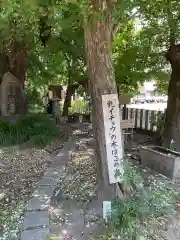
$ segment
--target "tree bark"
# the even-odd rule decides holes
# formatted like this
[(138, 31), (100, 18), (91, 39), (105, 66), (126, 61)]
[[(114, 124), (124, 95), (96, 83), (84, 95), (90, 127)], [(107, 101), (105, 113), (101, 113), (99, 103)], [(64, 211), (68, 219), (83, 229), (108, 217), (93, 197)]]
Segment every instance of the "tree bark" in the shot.
[(176, 151), (180, 151), (180, 45), (173, 45), (169, 50), (167, 54), (167, 60), (170, 62), (171, 66), (171, 76), (169, 84), (168, 93), (168, 98), (167, 109), (165, 119), (164, 131), (163, 138), (163, 146), (167, 148), (171, 147), (170, 146), (170, 143), (172, 139), (175, 141), (175, 145)]
[(78, 89), (79, 86), (81, 86), (85, 88), (87, 88), (88, 82), (88, 81), (89, 80), (85, 79), (81, 81), (80, 82), (75, 84), (71, 84), (71, 86), (68, 82), (68, 86), (66, 91), (66, 95), (63, 107), (63, 111), (62, 116), (68, 116), (68, 109), (71, 105), (71, 98), (73, 94), (74, 94), (76, 89)]
[(11, 50), (9, 54), (9, 59), (11, 72), (18, 78), (21, 83), (24, 89), (24, 82), (25, 82), (28, 65), (28, 55), (27, 48), (25, 44), (25, 43), (14, 42), (11, 46)]
[(0, 82), (1, 82), (3, 77), (10, 69), (9, 59), (7, 55), (5, 53), (1, 53), (0, 56)]
[(75, 89), (70, 85), (69, 84), (66, 91), (66, 95), (64, 103), (63, 108), (62, 116), (68, 116), (69, 112), (68, 109), (71, 105), (71, 98), (74, 93)]
[[(91, 98), (91, 108), (92, 124), (93, 136), (96, 136), (97, 131), (96, 116), (96, 104), (93, 92), (93, 85), (92, 87), (90, 80), (89, 82), (89, 90), (91, 91), (89, 91)], [(97, 166), (98, 164), (98, 169), (101, 169), (101, 163), (102, 162), (98, 161)], [(101, 159), (97, 159), (99, 160)]]
[[(88, 72), (90, 83), (92, 87), (91, 92), (92, 101), (93, 109), (93, 122), (94, 132), (96, 132), (97, 151), (99, 163), (99, 175), (99, 182), (102, 192), (103, 198), (110, 199), (114, 198), (116, 193), (114, 184), (112, 185), (109, 184), (107, 161), (106, 147), (104, 127), (103, 111), (101, 98), (103, 94), (110, 94), (117, 93), (114, 70), (112, 62), (112, 49), (111, 45), (112, 39), (112, 32), (111, 17), (108, 11), (108, 6), (104, 11), (104, 6), (107, 6), (107, 1), (99, 0), (89, 0), (89, 5), (91, 5), (91, 11), (93, 11), (90, 17), (85, 20), (85, 24), (84, 28), (85, 36), (86, 56), (87, 60)], [(105, 16), (105, 20), (100, 20), (100, 16)]]

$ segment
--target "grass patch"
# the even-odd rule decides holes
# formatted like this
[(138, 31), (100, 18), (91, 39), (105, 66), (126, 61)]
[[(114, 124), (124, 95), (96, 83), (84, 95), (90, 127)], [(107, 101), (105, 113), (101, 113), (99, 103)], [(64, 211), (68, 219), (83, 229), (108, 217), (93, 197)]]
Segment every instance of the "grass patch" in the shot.
[(54, 121), (50, 120), (49, 117), (46, 116), (42, 114), (29, 114), (19, 119), (14, 123), (9, 123), (9, 122), (5, 120), (1, 120), (0, 123), (0, 145), (7, 146), (12, 145), (16, 145), (26, 143), (28, 142), (35, 146), (43, 147), (47, 145), (53, 138), (58, 136), (59, 132), (56, 126)]
[(102, 221), (102, 234), (95, 234), (93, 239), (104, 240), (139, 240), (141, 236), (143, 240), (144, 239), (165, 239), (160, 237), (163, 233), (162, 225), (168, 216), (175, 213), (175, 205), (178, 201), (179, 198), (177, 194), (173, 189), (168, 189), (165, 184), (154, 181), (151, 185), (147, 187), (143, 184), (143, 180), (138, 172), (133, 168), (135, 167), (125, 166), (124, 183), (131, 186), (133, 191), (124, 199), (118, 199), (113, 202), (112, 206), (112, 210), (111, 217), (105, 225)]

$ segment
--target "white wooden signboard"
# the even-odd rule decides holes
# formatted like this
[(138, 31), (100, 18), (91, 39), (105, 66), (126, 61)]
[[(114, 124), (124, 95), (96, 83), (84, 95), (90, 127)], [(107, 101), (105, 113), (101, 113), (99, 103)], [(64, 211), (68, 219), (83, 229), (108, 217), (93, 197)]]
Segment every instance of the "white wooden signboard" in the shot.
[(120, 119), (119, 103), (117, 94), (111, 94), (109, 95), (102, 95), (102, 102), (103, 108), (104, 122), (105, 134), (106, 142), (107, 162), (108, 166), (109, 180), (110, 184), (116, 183), (121, 181), (122, 180), (123, 170), (123, 157), (122, 140), (121, 136)]

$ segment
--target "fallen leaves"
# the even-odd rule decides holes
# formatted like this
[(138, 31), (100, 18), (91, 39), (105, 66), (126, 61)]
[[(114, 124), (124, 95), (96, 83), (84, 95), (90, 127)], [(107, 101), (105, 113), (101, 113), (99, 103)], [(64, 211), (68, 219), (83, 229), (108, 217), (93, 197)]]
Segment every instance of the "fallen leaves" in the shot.
[(95, 145), (91, 145), (87, 144), (87, 135), (85, 139), (82, 139), (82, 135), (79, 134), (81, 141), (77, 142), (75, 149), (71, 153), (68, 158), (65, 166), (61, 167), (61, 173), (59, 177), (60, 182), (54, 192), (54, 198), (51, 199), (51, 209), (50, 213), (51, 218), (50, 223), (50, 231), (52, 235), (60, 239), (66, 239), (64, 234), (62, 230), (66, 229), (69, 235), (73, 234), (73, 239), (80, 239), (76, 236), (82, 235), (83, 239), (87, 239), (87, 234), (91, 234), (97, 225), (96, 225), (99, 220), (99, 216), (96, 211), (96, 205), (90, 206), (92, 202), (91, 201), (96, 194), (97, 186), (97, 177), (96, 160)]
[(95, 163), (93, 160), (94, 156), (93, 158), (94, 151), (92, 150), (88, 150), (84, 151), (77, 150), (71, 154), (70, 159), (66, 167), (66, 169), (64, 173), (64, 177), (61, 180), (61, 188), (63, 192), (64, 196), (65, 196), (70, 199), (82, 200), (83, 201), (88, 201), (88, 199), (93, 197), (96, 193), (96, 172)]
[[(140, 164), (139, 159), (135, 159), (134, 157), (130, 156), (129, 155), (130, 160), (130, 164), (132, 164), (135, 169), (139, 172), (143, 178), (144, 182), (145, 185), (149, 187), (153, 186), (153, 185), (158, 187), (167, 189), (168, 192), (174, 194), (178, 196), (180, 196), (180, 181), (179, 179), (175, 180), (168, 179), (168, 178), (160, 174), (154, 172), (149, 169), (144, 167)], [(149, 237), (144, 237), (145, 240), (149, 240), (147, 239), (154, 240), (166, 240), (173, 239), (168, 235), (168, 233), (169, 229), (173, 229), (172, 230), (176, 235), (178, 240), (179, 238), (180, 240), (180, 215), (179, 213), (175, 213), (174, 217), (174, 221), (173, 224), (169, 224), (169, 216), (167, 215), (162, 216), (158, 218), (153, 218), (149, 219), (148, 225), (153, 227), (153, 236)], [(145, 145), (153, 143), (153, 139), (142, 134), (137, 134), (135, 137), (136, 140), (135, 143), (137, 149), (145, 143), (146, 141)], [(148, 235), (147, 228), (147, 226), (144, 226), (143, 233), (144, 231), (144, 235)], [(138, 151), (137, 154), (138, 156)], [(142, 226), (143, 228), (143, 223)]]
[(63, 147), (63, 142), (65, 138), (60, 139), (56, 139), (45, 148), (47, 149), (38, 149), (24, 146), (20, 146), (6, 147), (0, 149), (0, 233), (0, 240), (19, 239), (14, 237), (16, 232), (17, 234), (19, 225), (21, 221), (21, 216), (23, 213), (25, 205), (29, 197), (36, 185), (40, 178), (51, 162), (52, 158), (50, 154), (54, 149), (58, 147), (58, 149)]

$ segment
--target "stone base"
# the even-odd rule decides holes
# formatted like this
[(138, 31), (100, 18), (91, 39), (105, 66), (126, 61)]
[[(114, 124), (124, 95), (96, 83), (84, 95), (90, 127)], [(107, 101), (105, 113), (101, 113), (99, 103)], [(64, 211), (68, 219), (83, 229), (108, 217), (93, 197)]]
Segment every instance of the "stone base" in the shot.
[(180, 177), (180, 153), (172, 151), (169, 150), (162, 147), (156, 146), (148, 146), (144, 147), (141, 147), (140, 149), (140, 153), (141, 161), (142, 165), (151, 169), (152, 170), (165, 176), (172, 179)]

